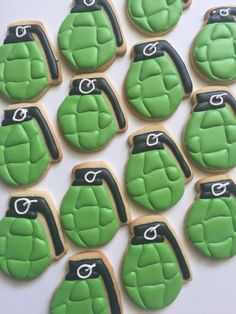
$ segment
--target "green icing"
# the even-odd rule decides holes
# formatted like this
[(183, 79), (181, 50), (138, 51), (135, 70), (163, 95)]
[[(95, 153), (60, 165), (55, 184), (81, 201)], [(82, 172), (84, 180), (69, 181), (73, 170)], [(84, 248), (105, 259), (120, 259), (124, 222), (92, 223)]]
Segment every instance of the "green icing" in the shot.
[(14, 124), (0, 127), (0, 177), (7, 183), (11, 185), (29, 185), (38, 181), (45, 173), (48, 168), (50, 161), (48, 150), (44, 139), (38, 126), (33, 119), (18, 124)]
[(104, 186), (88, 186), (72, 186), (71, 187), (65, 196), (61, 206), (61, 212), (60, 210), (62, 224), (67, 235), (73, 242), (83, 247), (94, 247), (103, 245), (110, 241), (117, 231), (119, 227), (119, 223), (115, 208), (112, 203), (110, 194), (109, 194)]
[(130, 245), (124, 259), (122, 270), (122, 280), (126, 291), (129, 297), (139, 306), (146, 309), (161, 309), (173, 302), (179, 293), (182, 287), (182, 276), (178, 264), (178, 262), (171, 247), (165, 242), (161, 243), (154, 243), (148, 244)]
[(226, 259), (236, 255), (236, 202), (234, 197), (220, 197), (222, 198), (206, 199), (200, 199), (196, 200), (190, 209), (186, 221), (187, 234), (190, 240), (198, 250), (207, 256), (219, 259)]
[(102, 94), (91, 95), (82, 95), (68, 96), (60, 106), (57, 114), (59, 123), (66, 140), (76, 148), (80, 150), (95, 150), (101, 148), (106, 145), (117, 132), (117, 126), (115, 121), (109, 104)]
[(141, 117), (153, 119), (154, 118), (159, 119), (169, 117), (179, 106), (185, 94), (180, 76), (172, 60), (167, 56), (165, 55), (160, 57), (132, 63), (127, 75), (125, 83), (125, 89), (129, 104)]
[(183, 8), (183, 4), (182, 0), (160, 0), (156, 1), (150, 0), (127, 0), (128, 13), (131, 19), (138, 28), (146, 32), (151, 33), (161, 33), (166, 32), (172, 29), (176, 25), (180, 18), (182, 14)]
[(205, 111), (193, 112), (185, 130), (184, 141), (187, 151), (194, 161), (202, 167), (210, 169), (221, 170), (228, 169), (236, 166), (236, 119), (231, 109), (228, 106), (220, 109), (213, 109)]
[(50, 314), (107, 314), (111, 314), (109, 303), (105, 287), (102, 280), (99, 276), (98, 278), (92, 279), (72, 281), (64, 281), (59, 287), (56, 291), (52, 299), (50, 309)]
[(126, 169), (126, 178), (125, 180), (128, 193), (133, 200), (146, 209), (154, 211), (160, 211), (168, 209), (178, 202), (184, 193), (185, 183), (183, 175), (177, 162), (173, 158), (167, 150), (154, 150), (152, 151), (144, 152), (136, 154), (131, 154)]
[(45, 270), (50, 263), (52, 258), (46, 235), (38, 219), (33, 219), (5, 217), (0, 222), (0, 269), (9, 276), (18, 279), (32, 279), (36, 277)]
[(21, 102), (34, 99), (42, 93), (46, 88), (47, 90), (49, 84), (47, 76), (47, 71), (43, 55), (42, 54), (35, 41), (28, 41), (30, 42), (25, 42), (10, 44), (6, 44), (0, 47), (0, 95), (8, 101), (11, 102)]
[(231, 22), (227, 23), (216, 23), (208, 24), (204, 26), (197, 36), (194, 42), (193, 49), (193, 60), (196, 66), (201, 73), (209, 79), (216, 81), (222, 81), (220, 82), (235, 80), (236, 78), (236, 54), (235, 50), (236, 42), (236, 24)]
[(72, 66), (80, 71), (89, 71), (98, 69), (104, 66), (108, 63), (112, 61), (116, 54), (116, 40), (110, 20), (103, 10), (97, 10), (99, 11), (76, 13), (69, 14), (63, 22), (59, 30), (58, 39), (59, 47), (62, 54), (65, 58)]

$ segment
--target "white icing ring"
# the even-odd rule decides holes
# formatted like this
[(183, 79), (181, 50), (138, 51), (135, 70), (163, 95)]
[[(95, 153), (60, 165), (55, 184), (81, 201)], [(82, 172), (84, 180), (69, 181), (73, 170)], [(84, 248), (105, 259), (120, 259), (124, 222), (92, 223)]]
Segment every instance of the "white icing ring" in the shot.
[[(144, 235), (144, 239), (148, 240), (149, 241), (155, 240), (157, 236), (157, 229), (160, 225), (161, 224), (156, 224), (158, 225), (149, 228), (145, 231)], [(148, 233), (153, 233), (153, 236), (148, 236)]]
[[(146, 140), (146, 145), (150, 147), (153, 146), (157, 145), (159, 142), (159, 137), (164, 133), (158, 133), (160, 134), (151, 133), (153, 134), (149, 134)], [(150, 141), (152, 139), (155, 141)]]
[[(95, 86), (94, 82), (96, 82), (96, 79), (91, 80), (87, 78), (83, 79), (80, 81), (79, 88), (80, 93), (85, 94), (89, 94), (95, 90)], [(83, 85), (85, 82), (87, 87), (91, 86), (91, 88), (87, 91), (83, 90)]]
[[(100, 170), (96, 172), (92, 171), (90, 171), (85, 174), (84, 178), (87, 183), (93, 183), (95, 180), (97, 175), (103, 171)], [(89, 180), (89, 176), (91, 176), (92, 174), (92, 178), (90, 179)]]
[(29, 25), (25, 25), (27, 26), (17, 26), (16, 29), (16, 37), (21, 38), (25, 36), (27, 31), (27, 28), (31, 28), (31, 26)]
[[(213, 106), (219, 106), (223, 104), (224, 102), (224, 98), (222, 97), (226, 95), (226, 93), (221, 93), (223, 94), (214, 95), (210, 97), (210, 99), (209, 103)], [(215, 101), (215, 100), (219, 100), (220, 101)]]
[(95, 4), (96, 0), (84, 0), (84, 4), (88, 7), (93, 6)]
[(156, 43), (151, 43), (145, 46), (143, 50), (143, 54), (148, 57), (154, 55), (157, 51), (157, 44), (158, 46), (159, 42), (154, 42)]
[[(35, 200), (30, 200), (27, 198), (20, 198), (15, 201), (14, 206), (15, 211), (18, 215), (22, 215), (26, 214), (29, 210), (30, 207), (32, 203), (36, 203), (39, 201)], [(26, 208), (23, 211), (18, 209), (18, 203), (20, 202), (24, 202), (23, 205)]]
[(224, 194), (226, 192), (226, 188), (230, 183), (228, 182), (224, 184), (222, 183), (216, 183), (211, 186), (211, 190), (213, 195), (215, 196), (219, 196)]
[[(95, 263), (91, 265), (87, 264), (84, 264), (79, 267), (78, 266), (77, 272), (77, 276), (82, 279), (86, 279), (90, 277), (92, 273), (94, 267), (95, 269), (96, 265)], [(83, 275), (80, 273), (82, 269), (83, 269), (85, 268), (84, 272), (88, 272), (88, 274), (87, 275)]]
[[(24, 108), (21, 108), (17, 109), (14, 113), (12, 120), (16, 122), (20, 122), (24, 121), (27, 116), (28, 110)], [(21, 117), (22, 118), (17, 118), (18, 113)]]
[(226, 9), (221, 9), (220, 11), (220, 15), (221, 17), (225, 17), (229, 15), (230, 9), (230, 8)]

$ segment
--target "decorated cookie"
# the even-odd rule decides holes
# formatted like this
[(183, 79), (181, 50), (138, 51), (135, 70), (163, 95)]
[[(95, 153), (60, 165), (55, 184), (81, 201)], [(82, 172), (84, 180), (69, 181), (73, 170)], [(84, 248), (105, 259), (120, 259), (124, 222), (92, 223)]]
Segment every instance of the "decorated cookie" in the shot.
[(149, 35), (159, 35), (167, 32), (174, 28), (178, 22), (181, 16), (184, 9), (190, 6), (192, 0), (163, 0), (159, 1), (147, 0), (126, 0), (127, 6), (127, 10), (129, 18), (136, 28), (145, 33)]
[(52, 85), (58, 85), (61, 81), (61, 73), (60, 66), (57, 55), (53, 49), (43, 24), (37, 21), (26, 21), (22, 22), (18, 22), (9, 26), (7, 35), (2, 46), (0, 46), (0, 94), (7, 102), (15, 103), (29, 101), (33, 102), (40, 98), (47, 90)]
[(0, 270), (9, 276), (16, 279), (27, 280), (32, 279), (40, 275), (49, 265), (54, 260), (60, 259), (66, 252), (66, 248), (58, 218), (56, 215), (55, 207), (50, 197), (46, 192), (30, 191), (24, 191), (26, 192), (16, 193), (10, 197), (9, 204), (9, 208), (5, 216), (0, 222)]
[(186, 149), (193, 160), (200, 166), (208, 170), (220, 171), (228, 169), (236, 166), (236, 101), (230, 92), (224, 88), (214, 87), (209, 87), (198, 90), (193, 96), (192, 101), (194, 105), (192, 113), (185, 130), (184, 135), (184, 142)]
[(178, 54), (172, 46), (167, 41), (158, 39), (154, 41), (141, 43), (135, 46), (132, 51), (132, 62), (126, 77), (125, 84), (125, 90), (128, 102), (133, 110), (142, 118), (153, 119), (163, 119), (168, 117), (173, 114), (180, 104), (184, 97), (191, 93), (192, 89), (192, 83), (186, 67)]
[(121, 99), (111, 86), (106, 77), (100, 74), (95, 75), (97, 76), (75, 77), (72, 82), (72, 86), (69, 94), (60, 106), (57, 114), (59, 123), (63, 134), (66, 140), (74, 147), (79, 150), (85, 151), (98, 150), (105, 146), (117, 132), (124, 132), (127, 128), (127, 124), (125, 115), (121, 106)]
[(122, 280), (126, 293), (136, 304), (142, 308), (150, 310), (156, 310), (164, 308), (174, 301), (182, 289), (183, 282), (191, 279), (190, 270), (174, 233), (168, 222), (161, 216), (149, 216), (138, 218), (131, 223), (131, 232), (132, 236), (130, 244), (125, 254), (122, 267)]
[(62, 157), (61, 151), (49, 124), (42, 106), (38, 104), (21, 104), (17, 105), (10, 105), (5, 111), (5, 115), (0, 128), (0, 178), (8, 184), (18, 186), (25, 186), (33, 184), (40, 180), (45, 175), (47, 170), (51, 163), (60, 161)]
[(196, 37), (192, 46), (192, 61), (194, 66), (202, 76), (211, 81), (215, 81), (225, 83), (229, 83), (236, 80), (236, 55), (235, 51), (236, 39), (236, 7), (217, 7), (219, 8), (214, 8), (208, 11), (205, 16), (205, 23), (204, 25)]
[(219, 176), (210, 177), (200, 180), (196, 183), (197, 197), (190, 208), (186, 218), (186, 227), (188, 238), (201, 253), (209, 257), (219, 259), (226, 259), (236, 255), (236, 186), (232, 179), (225, 175)]
[(90, 72), (100, 70), (104, 70), (109, 67), (116, 57), (116, 55), (123, 55), (126, 51), (126, 47), (122, 32), (112, 3), (107, 0), (75, 0), (75, 4), (70, 13), (63, 22), (60, 27), (58, 35), (58, 41), (60, 50), (63, 56), (70, 65), (79, 72)]
[(131, 135), (128, 141), (131, 147), (131, 151), (128, 162), (126, 167), (125, 182), (128, 193), (133, 200), (145, 209), (153, 211), (163, 211), (175, 205), (180, 200), (183, 195), (185, 187), (185, 183), (190, 180), (192, 176), (190, 167), (174, 141), (163, 127), (157, 125), (154, 127), (145, 128)]
[(114, 275), (114, 272), (110, 263), (106, 257), (101, 252), (84, 252), (76, 255), (69, 260), (69, 269), (65, 279), (56, 291), (52, 299), (50, 309), (50, 314), (62, 314), (66, 313), (71, 314), (122, 314), (122, 304), (117, 282)]
[(129, 223), (129, 215), (127, 203), (116, 178), (106, 164), (102, 162), (90, 162), (83, 163), (73, 169), (73, 177), (74, 181), (65, 196), (61, 205), (61, 220), (66, 234), (76, 244), (83, 247), (92, 247), (104, 245), (111, 240), (118, 230), (121, 225)]

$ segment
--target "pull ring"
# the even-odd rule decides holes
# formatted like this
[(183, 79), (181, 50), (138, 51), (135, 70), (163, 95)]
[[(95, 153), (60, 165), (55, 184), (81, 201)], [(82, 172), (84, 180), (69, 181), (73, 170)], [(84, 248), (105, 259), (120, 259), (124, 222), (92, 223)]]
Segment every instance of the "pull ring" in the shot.
[(154, 42), (156, 43), (151, 43), (145, 46), (145, 48), (143, 50), (143, 54), (148, 57), (154, 55), (157, 51), (157, 45), (160, 43), (158, 42)]
[[(79, 87), (79, 92), (82, 94), (89, 94), (95, 90), (95, 86), (94, 82), (96, 82), (96, 79), (91, 80), (87, 78), (84, 79), (83, 78), (80, 82)], [(90, 86), (92, 87), (88, 90), (84, 90), (83, 85), (83, 84), (87, 85), (85, 86), (89, 88)]]
[[(145, 231), (144, 235), (144, 239), (148, 240), (149, 241), (155, 240), (157, 236), (157, 230), (160, 225), (161, 224), (156, 224), (158, 225), (149, 228)], [(147, 235), (151, 233), (152, 234), (151, 236)]]
[[(96, 264), (95, 263), (91, 265), (87, 264), (84, 264), (79, 267), (78, 266), (77, 273), (78, 277), (82, 279), (86, 279), (90, 277), (94, 268), (96, 267)], [(88, 273), (85, 275), (80, 272)]]
[(209, 103), (213, 106), (219, 106), (223, 104), (224, 102), (224, 98), (222, 98), (228, 94), (224, 93), (221, 93), (223, 94), (214, 95), (210, 97), (210, 99)]
[[(12, 120), (16, 122), (20, 122), (24, 121), (27, 116), (28, 110), (24, 108), (21, 108), (17, 109), (14, 113)], [(16, 116), (20, 115), (19, 116), (19, 117)]]
[(21, 38), (25, 36), (27, 32), (27, 29), (32, 27), (29, 25), (25, 25), (27, 26), (17, 26), (16, 29), (16, 37)]
[(216, 183), (212, 185), (211, 190), (213, 195), (216, 196), (220, 196), (224, 194), (226, 192), (227, 188), (227, 186), (231, 183), (227, 182), (226, 183), (222, 184), (224, 183)]
[(96, 0), (84, 0), (84, 4), (88, 7), (93, 6), (95, 4)]
[[(32, 203), (36, 203), (39, 201), (35, 200), (30, 200), (27, 198), (20, 198), (15, 201), (14, 206), (15, 211), (18, 215), (22, 215), (26, 214), (29, 210)], [(21, 202), (23, 202), (23, 207), (24, 207), (26, 208), (22, 210), (18, 208), (18, 204)]]
[[(96, 172), (92, 171), (90, 171), (85, 174), (84, 178), (87, 183), (93, 183), (95, 180), (98, 174), (102, 172), (102, 170), (100, 170)], [(89, 176), (92, 176), (90, 179)]]
[(149, 134), (146, 140), (146, 145), (150, 147), (153, 146), (157, 145), (159, 142), (159, 138), (162, 134), (163, 136), (163, 133), (155, 134), (156, 133), (153, 133)]

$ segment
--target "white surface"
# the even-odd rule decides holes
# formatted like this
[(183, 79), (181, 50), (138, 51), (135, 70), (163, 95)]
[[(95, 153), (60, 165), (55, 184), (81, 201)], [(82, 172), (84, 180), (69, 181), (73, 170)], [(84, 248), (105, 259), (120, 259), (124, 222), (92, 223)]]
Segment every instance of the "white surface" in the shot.
[[(193, 274), (193, 281), (185, 285), (176, 301), (169, 307), (157, 313), (174, 314), (186, 313), (193, 314), (205, 313), (214, 314), (224, 313), (231, 314), (235, 313), (235, 298), (236, 258), (222, 262), (211, 261), (198, 254), (185, 240), (183, 227), (184, 217), (187, 210), (194, 198), (194, 182), (200, 177), (207, 175), (193, 167), (194, 179), (186, 188), (185, 194), (181, 201), (176, 206), (165, 213), (168, 217), (185, 245), (189, 258)], [(37, 280), (29, 282), (18, 282), (10, 279), (0, 273), (0, 313), (7, 314), (48, 314), (50, 299), (57, 286), (65, 276), (68, 257), (75, 253), (79, 250), (68, 241), (70, 247), (69, 252), (61, 261), (53, 263)], [(62, 162), (51, 167), (47, 175), (35, 188), (46, 190), (50, 193), (58, 207), (71, 182), (71, 173), (72, 167), (80, 162), (91, 160), (104, 160), (108, 163), (122, 180), (124, 168), (128, 154), (128, 147), (126, 143), (127, 136), (136, 130), (148, 124), (138, 119), (127, 108), (129, 120), (129, 128), (126, 133), (116, 136), (109, 146), (100, 152), (88, 155), (75, 152), (59, 137), (63, 150), (64, 158)], [(69, 12), (72, 4), (72, 0), (42, 0), (38, 1), (22, 0), (1, 0), (0, 23), (0, 42), (4, 40), (7, 24), (18, 20), (39, 19), (43, 21), (47, 27), (51, 38), (56, 42), (57, 31), (64, 18)], [(165, 36), (176, 48), (188, 66), (193, 80), (195, 89), (206, 84), (197, 78), (189, 63), (188, 53), (193, 38), (203, 24), (203, 16), (207, 9), (225, 3), (218, 0), (193, 0), (192, 6), (185, 11), (180, 22), (172, 32)], [(128, 51), (124, 58), (119, 58), (107, 72), (117, 89), (121, 92), (124, 77), (130, 63), (129, 52), (133, 44), (145, 38), (145, 36), (139, 34), (128, 22), (124, 8), (125, 0), (114, 0), (121, 17), (122, 25), (125, 32), (128, 47)], [(57, 108), (69, 91), (69, 82), (73, 74), (65, 63), (63, 63), (63, 83), (58, 87), (50, 89), (40, 102), (44, 104), (58, 134), (56, 119)], [(113, 264), (117, 276), (119, 279), (119, 267), (123, 253), (127, 246), (129, 238), (129, 232), (128, 227), (122, 227), (110, 244), (102, 248)], [(176, 113), (169, 119), (163, 123), (180, 143), (181, 139), (181, 133), (191, 108), (189, 100), (185, 100), (180, 106)], [(2, 218), (7, 208), (8, 194), (15, 191), (1, 183), (0, 192), (1, 207), (0, 215)], [(130, 302), (121, 287), (124, 306), (124, 314), (146, 313)], [(139, 209), (130, 202), (133, 218), (149, 213)], [(6, 104), (0, 99), (0, 109), (3, 110)], [(235, 4), (235, 0), (228, 0), (227, 5)], [(232, 85), (232, 89), (236, 86)]]

